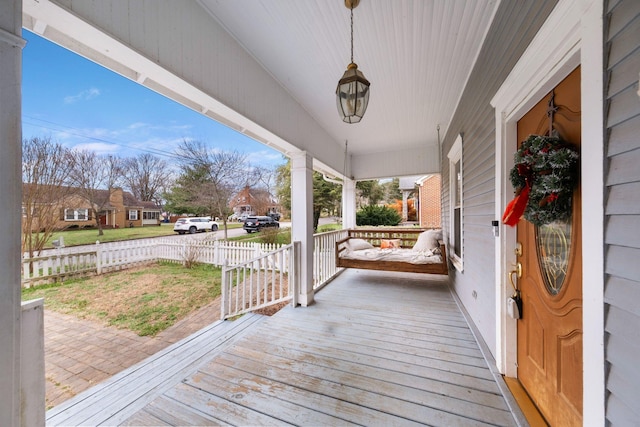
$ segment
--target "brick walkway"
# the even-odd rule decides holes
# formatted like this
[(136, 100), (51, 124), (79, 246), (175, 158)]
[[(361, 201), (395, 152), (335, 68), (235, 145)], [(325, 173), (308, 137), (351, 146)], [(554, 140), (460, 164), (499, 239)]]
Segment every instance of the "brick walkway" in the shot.
[(132, 332), (103, 325), (99, 323), (45, 310), (44, 317), (46, 389), (46, 404), (48, 409), (61, 403), (88, 388), (101, 382), (124, 369), (129, 367), (173, 343), (174, 343), (220, 318), (220, 301), (216, 300), (173, 326), (153, 337), (141, 337)]

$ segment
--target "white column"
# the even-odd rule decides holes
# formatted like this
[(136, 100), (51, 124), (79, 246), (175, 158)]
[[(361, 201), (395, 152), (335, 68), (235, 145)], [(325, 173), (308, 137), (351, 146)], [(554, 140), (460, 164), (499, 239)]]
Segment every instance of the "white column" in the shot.
[(342, 192), (342, 229), (350, 229), (355, 228), (356, 224), (356, 181), (351, 179), (344, 178)]
[(21, 402), (20, 391), (20, 340), (21, 298), (20, 287), (21, 259), (20, 255), (21, 241), (21, 203), (22, 193), (21, 170), (21, 69), (22, 48), (26, 44), (21, 37), (22, 15), (22, 0), (9, 0), (0, 2), (0, 201), (0, 217), (3, 223), (2, 237), (0, 241), (0, 308), (0, 397), (0, 426), (21, 426), (20, 409)]
[(408, 197), (410, 193), (410, 191), (404, 190), (402, 192), (403, 201), (402, 199), (402, 220), (404, 221), (408, 221)]
[(314, 247), (313, 240), (313, 172), (312, 157), (304, 151), (293, 155), (291, 159), (291, 198), (292, 242), (300, 241), (300, 262), (298, 266), (298, 276), (300, 280), (300, 288), (299, 301), (302, 306), (309, 306), (313, 301), (314, 296), (313, 285), (313, 251)]

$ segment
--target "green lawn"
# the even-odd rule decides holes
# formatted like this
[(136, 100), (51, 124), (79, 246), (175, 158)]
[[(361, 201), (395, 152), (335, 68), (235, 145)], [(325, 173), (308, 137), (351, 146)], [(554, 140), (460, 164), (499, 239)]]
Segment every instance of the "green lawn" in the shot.
[(45, 307), (51, 310), (101, 322), (121, 328), (129, 329), (141, 336), (154, 335), (172, 325), (189, 314), (208, 304), (221, 294), (221, 269), (210, 265), (201, 264), (189, 269), (174, 263), (160, 263), (149, 266), (126, 270), (87, 278), (68, 280), (64, 282), (22, 289), (22, 301), (43, 297), (45, 301)]
[[(99, 237), (97, 229), (70, 230), (55, 232), (45, 248), (52, 248), (52, 241), (63, 237), (65, 246), (71, 246), (89, 244), (93, 244), (98, 240), (101, 242), (107, 242), (127, 240), (162, 236), (175, 235), (172, 223), (164, 224), (164, 223), (159, 226), (136, 227), (132, 228), (107, 229), (103, 230), (103, 235)], [(243, 227), (242, 223), (227, 223), (228, 229)]]

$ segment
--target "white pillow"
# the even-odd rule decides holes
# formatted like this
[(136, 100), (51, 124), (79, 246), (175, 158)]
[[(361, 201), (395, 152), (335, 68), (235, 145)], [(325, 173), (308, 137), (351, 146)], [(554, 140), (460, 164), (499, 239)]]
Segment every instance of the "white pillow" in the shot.
[(348, 248), (353, 251), (367, 249), (371, 249), (375, 247), (369, 243), (365, 239), (353, 238), (348, 240)]
[(419, 235), (413, 248), (414, 251), (419, 251), (430, 250), (435, 248), (439, 248), (438, 240), (442, 240), (442, 230), (428, 230), (423, 232)]

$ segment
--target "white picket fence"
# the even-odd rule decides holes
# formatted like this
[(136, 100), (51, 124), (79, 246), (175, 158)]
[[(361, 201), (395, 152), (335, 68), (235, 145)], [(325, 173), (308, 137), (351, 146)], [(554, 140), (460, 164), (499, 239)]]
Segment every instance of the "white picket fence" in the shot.
[[(104, 273), (132, 267), (162, 260), (171, 262), (184, 263), (188, 261), (223, 266), (226, 260), (228, 266), (238, 265), (281, 249), (282, 245), (200, 238), (184, 238), (178, 239), (172, 237), (141, 239), (119, 242), (99, 243), (74, 247), (45, 250), (38, 256), (30, 257), (24, 254), (22, 281), (24, 287), (63, 280), (70, 277)], [(347, 230), (339, 230), (314, 235), (313, 275), (314, 289), (318, 289), (333, 278), (342, 269), (336, 268), (335, 251), (335, 242), (347, 236)]]
[(142, 239), (119, 242), (99, 243), (79, 247), (63, 248), (44, 251), (40, 256), (23, 258), (22, 283), (27, 287), (40, 283), (47, 283), (63, 280), (69, 277), (104, 273), (159, 261), (166, 261), (184, 263), (188, 261), (205, 263), (221, 266), (226, 262), (230, 265), (238, 264), (279, 249), (281, 245), (234, 241), (194, 239), (152, 238), (154, 239)]

